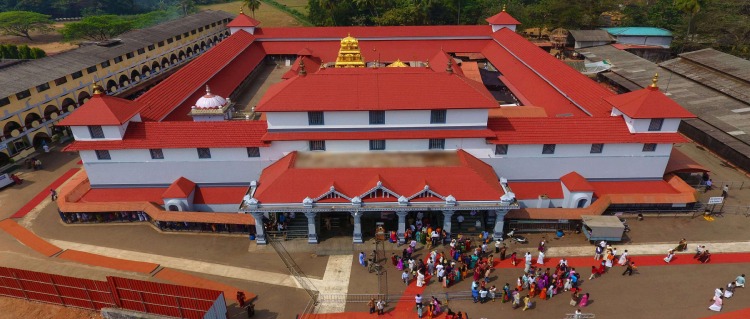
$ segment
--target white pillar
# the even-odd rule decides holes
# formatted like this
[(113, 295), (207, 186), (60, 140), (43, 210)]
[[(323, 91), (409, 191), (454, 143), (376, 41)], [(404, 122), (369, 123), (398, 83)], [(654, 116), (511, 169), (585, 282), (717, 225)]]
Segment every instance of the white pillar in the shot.
[(493, 232), (494, 239), (495, 238), (502, 238), (503, 234), (504, 224), (504, 220), (505, 216), (508, 212), (508, 210), (495, 210), (495, 226)]
[(454, 213), (454, 211), (449, 211), (445, 210), (447, 211), (442, 211), (444, 217), (443, 230), (444, 230), (450, 235), (451, 235), (452, 217)]
[(316, 212), (313, 212), (309, 211), (304, 213), (308, 220), (308, 243), (311, 244), (317, 244), (318, 242), (318, 237), (316, 229), (316, 222), (315, 218), (316, 216)]
[(361, 218), (362, 212), (356, 211), (354, 211), (350, 213), (352, 215), (354, 220), (353, 241), (355, 243), (363, 243), (363, 240), (361, 226)]
[(251, 213), (255, 219), (256, 239), (256, 244), (260, 245), (264, 245), (267, 244), (264, 228), (263, 222), (264, 214), (261, 212), (253, 212)]
[(400, 211), (396, 211), (396, 213), (398, 217), (398, 228), (397, 235), (399, 243), (400, 244), (404, 244), (406, 241), (405, 236), (406, 224), (406, 217), (408, 213), (408, 211), (404, 210), (398, 210)]

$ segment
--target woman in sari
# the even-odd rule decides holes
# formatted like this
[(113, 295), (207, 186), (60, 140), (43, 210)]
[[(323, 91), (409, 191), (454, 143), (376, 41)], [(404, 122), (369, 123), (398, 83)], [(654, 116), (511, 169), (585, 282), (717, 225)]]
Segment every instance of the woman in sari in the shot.
[(517, 253), (515, 252), (514, 251), (511, 255), (510, 260), (511, 258), (511, 263), (513, 266), (517, 265)]
[(718, 312), (721, 311), (723, 303), (723, 299), (722, 301), (723, 296), (717, 296), (719, 297), (714, 297), (714, 302), (709, 308), (710, 310)]
[(629, 251), (625, 250), (618, 260), (618, 264), (622, 266), (623, 266), (627, 263), (628, 257), (628, 252)]
[(584, 307), (586, 306), (589, 300), (589, 293), (585, 293), (581, 298), (580, 303), (579, 301), (579, 306)]
[(420, 271), (418, 271), (417, 274), (417, 287), (421, 287), (424, 286), (425, 282), (425, 278), (424, 274)]
[(399, 258), (398, 262), (397, 263), (397, 268), (399, 271), (403, 271), (404, 269), (404, 267), (403, 258)]

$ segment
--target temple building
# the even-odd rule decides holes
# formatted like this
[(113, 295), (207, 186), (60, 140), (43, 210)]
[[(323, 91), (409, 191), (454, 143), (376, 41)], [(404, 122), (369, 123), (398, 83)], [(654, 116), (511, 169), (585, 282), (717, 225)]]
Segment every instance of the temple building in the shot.
[[(260, 245), (267, 241), (264, 222), (289, 214), (311, 244), (334, 234), (344, 228), (357, 244), (372, 236), (376, 225), (395, 231), (402, 242), (406, 229), (418, 214), (450, 233), (488, 231), (498, 236), (512, 224), (547, 228), (588, 215), (632, 207), (689, 208), (697, 201), (693, 189), (667, 169), (675, 144), (688, 141), (677, 132), (681, 119), (695, 117), (660, 92), (657, 76), (649, 88), (618, 95), (575, 71), (514, 32), (519, 22), (505, 11), (487, 19), (490, 25), (449, 26), (266, 28), (242, 13), (228, 24), (232, 35), (132, 102), (109, 96), (95, 83), (91, 99), (58, 124), (71, 127), (75, 140), (66, 150), (79, 152), (85, 169), (62, 189), (58, 204), (62, 213), (144, 212), (154, 221), (255, 226), (250, 229)], [(284, 70), (263, 93), (255, 88), (266, 70)], [(465, 216), (463, 225), (457, 222), (457, 215)]]

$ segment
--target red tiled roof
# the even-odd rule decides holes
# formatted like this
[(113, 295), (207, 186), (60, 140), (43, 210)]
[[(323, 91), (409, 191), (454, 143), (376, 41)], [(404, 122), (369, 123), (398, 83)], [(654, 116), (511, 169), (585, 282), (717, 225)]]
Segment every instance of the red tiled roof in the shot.
[(457, 74), (464, 75), (462, 68), (456, 63), (452, 56), (448, 55), (442, 48), (436, 54), (429, 59), (429, 66), (433, 71), (438, 72), (446, 72), (448, 64), (450, 62), (452, 72)]
[(500, 25), (520, 25), (521, 23), (510, 15), (510, 14), (505, 11), (501, 11), (501, 12), (495, 15), (490, 17), (485, 20), (486, 21), (491, 24)]
[[(488, 39), (454, 40), (411, 40), (407, 41), (401, 40), (361, 40), (359, 43), (362, 54), (366, 61), (392, 62), (398, 59), (405, 62), (414, 61), (425, 61), (432, 58), (441, 49), (446, 52), (479, 52), (492, 40)], [(313, 55), (325, 62), (335, 62), (340, 46), (340, 38), (335, 38), (328, 41), (270, 41), (256, 42), (270, 55), (293, 55), (306, 48), (312, 51)], [(303, 28), (307, 30), (316, 28)], [(443, 70), (446, 64), (442, 64)]]
[(182, 121), (178, 122), (134, 122), (129, 125), (123, 140), (89, 141), (75, 141), (64, 149), (67, 151), (96, 150), (141, 149), (168, 148), (219, 148), (242, 147), (264, 147), (269, 146), (261, 141), (261, 137), (266, 133), (267, 125), (265, 121), (234, 121), (194, 122)]
[[(408, 197), (421, 191), (426, 184), (433, 191), (444, 196), (452, 195), (459, 201), (489, 200), (497, 201), (504, 193), (492, 168), (488, 165), (463, 151), (457, 151), (460, 164), (452, 166), (404, 167), (317, 168), (294, 168), (296, 152), (291, 153), (265, 169), (261, 175), (259, 185), (254, 196), (262, 203), (301, 203), (305, 197), (315, 198), (325, 193), (332, 185), (338, 191), (350, 197), (363, 195), (364, 191), (376, 186), (375, 178), (382, 181), (393, 192)], [(397, 198), (391, 197), (390, 201), (396, 202)], [(364, 202), (371, 201), (365, 197)]]
[(266, 133), (261, 140), (266, 142), (275, 141), (316, 140), (378, 140), (401, 139), (420, 139), (443, 138), (479, 138), (496, 137), (492, 131), (484, 129), (478, 129), (474, 130), (466, 129), (456, 130), (444, 129), (442, 130), (394, 130), (372, 131), (353, 131), (317, 132), (313, 131), (303, 132), (272, 132)]
[(482, 84), (457, 74), (439, 73), (426, 68), (409, 68), (327, 68), (306, 76), (298, 76), (275, 85), (275, 89), (269, 89), (258, 104), (256, 110), (261, 112), (318, 111), (330, 111), (339, 110), (356, 111), (379, 110), (419, 110), (442, 109), (476, 109), (498, 107), (494, 98)]
[(680, 143), (688, 141), (678, 133), (630, 133), (622, 117), (597, 117), (595, 118), (488, 118), (488, 128), (497, 133), (497, 138), (489, 140), (495, 144), (580, 144), (603, 143)]
[(480, 72), (478, 66), (477, 62), (467, 61), (463, 61), (460, 67), (462, 71), (463, 74), (468, 78), (480, 83), (482, 83), (482, 80)]
[(191, 193), (195, 190), (196, 184), (188, 179), (184, 177), (180, 177), (174, 181), (166, 191), (162, 194), (162, 198), (188, 198)]
[(697, 172), (711, 172), (706, 168), (698, 163), (675, 147), (673, 147), (665, 170), (665, 174), (684, 172), (696, 173)]
[[(158, 204), (163, 203), (163, 198), (183, 198), (178, 196), (174, 197), (164, 196), (171, 190), (161, 187), (154, 188), (144, 187), (138, 188), (97, 188), (88, 190), (78, 202), (88, 203), (127, 202), (150, 202)], [(195, 188), (194, 204), (237, 204), (239, 206), (248, 188), (244, 186), (240, 187), (201, 187), (199, 186)]]
[(308, 55), (300, 55), (294, 62), (290, 69), (282, 77), (282, 79), (288, 79), (298, 75), (300, 67), (300, 63), (303, 59), (304, 61), (305, 70), (308, 74), (317, 72), (320, 68), (321, 62), (319, 58)]
[(226, 27), (255, 27), (259, 25), (260, 21), (257, 20), (244, 14), (245, 13), (240, 13), (237, 17), (227, 24)]
[(94, 94), (87, 102), (60, 121), (57, 126), (82, 126), (93, 125), (118, 126), (126, 122), (138, 113), (142, 105), (140, 103), (104, 94)]
[[(209, 80), (243, 52), (253, 43), (254, 37), (245, 31), (240, 30), (221, 42), (180, 69), (172, 75), (139, 97), (135, 100), (145, 106), (141, 111), (141, 115), (145, 121), (160, 121), (178, 106), (183, 103), (195, 93), (202, 90)], [(219, 90), (227, 90), (221, 86), (212, 85), (215, 89), (217, 94), (225, 94)], [(230, 92), (235, 88), (229, 88)]]
[(560, 181), (543, 182), (536, 182), (530, 181), (526, 182), (516, 181), (509, 181), (508, 184), (518, 200), (530, 199), (537, 199), (539, 195), (546, 195), (552, 199), (563, 199), (563, 193)]
[[(566, 98), (554, 88), (555, 86), (569, 98), (576, 102), (593, 116), (609, 116), (612, 108), (602, 99), (615, 94), (549, 54), (510, 29), (505, 28), (496, 32), (491, 36), (501, 45), (488, 45), (482, 53), (496, 66), (501, 73), (532, 100), (534, 106), (551, 107), (560, 107), (553, 104), (564, 103), (559, 98)], [(567, 112), (547, 112), (551, 115), (562, 113), (582, 114), (578, 107), (568, 102)], [(548, 103), (552, 101), (536, 102), (534, 95), (540, 95), (542, 99), (554, 98), (555, 103)], [(531, 80), (538, 85), (532, 86), (522, 82)], [(523, 60), (522, 64), (516, 56)], [(539, 80), (544, 84), (537, 84)]]
[(244, 195), (248, 192), (248, 187), (244, 186), (240, 187), (198, 187), (195, 194), (194, 203), (201, 204), (237, 204), (238, 209)]
[(673, 188), (670, 184), (663, 180), (643, 180), (639, 181), (596, 181), (588, 182), (595, 188), (595, 196), (600, 197), (609, 194), (677, 194), (679, 192)]
[(628, 116), (635, 119), (664, 118), (695, 118), (696, 116), (662, 93), (658, 87), (649, 87), (643, 89), (605, 98), (605, 101)]
[(277, 39), (282, 38), (290, 38), (301, 41), (308, 41), (314, 39), (335, 39), (339, 40), (350, 35), (361, 41), (368, 38), (388, 38), (411, 37), (428, 37), (453, 38), (468, 37), (489, 36), (492, 31), (489, 26), (471, 25), (461, 25), (457, 26), (441, 25), (439, 26), (387, 26), (369, 27), (357, 26), (335, 27), (314, 27), (262, 28), (256, 30), (255, 36), (260, 39), (267, 38)]
[(560, 180), (570, 192), (590, 192), (594, 191), (594, 187), (582, 176), (578, 173), (574, 171), (567, 174), (561, 177)]
[[(262, 61), (265, 57), (265, 53), (259, 45), (253, 44), (233, 60), (224, 68), (214, 76), (208, 80), (207, 84), (211, 87), (212, 93), (225, 97), (229, 97), (232, 93)], [(164, 121), (192, 121), (191, 117), (188, 115), (192, 107), (199, 98), (206, 93), (202, 89), (198, 89), (165, 117)]]

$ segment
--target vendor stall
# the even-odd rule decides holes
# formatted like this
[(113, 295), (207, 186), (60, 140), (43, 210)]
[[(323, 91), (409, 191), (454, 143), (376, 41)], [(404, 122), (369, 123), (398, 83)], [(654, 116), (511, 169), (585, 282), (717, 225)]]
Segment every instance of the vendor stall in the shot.
[(584, 235), (591, 241), (597, 241), (601, 240), (608, 241), (621, 241), (625, 230), (625, 226), (618, 217), (614, 216), (581, 215)]

